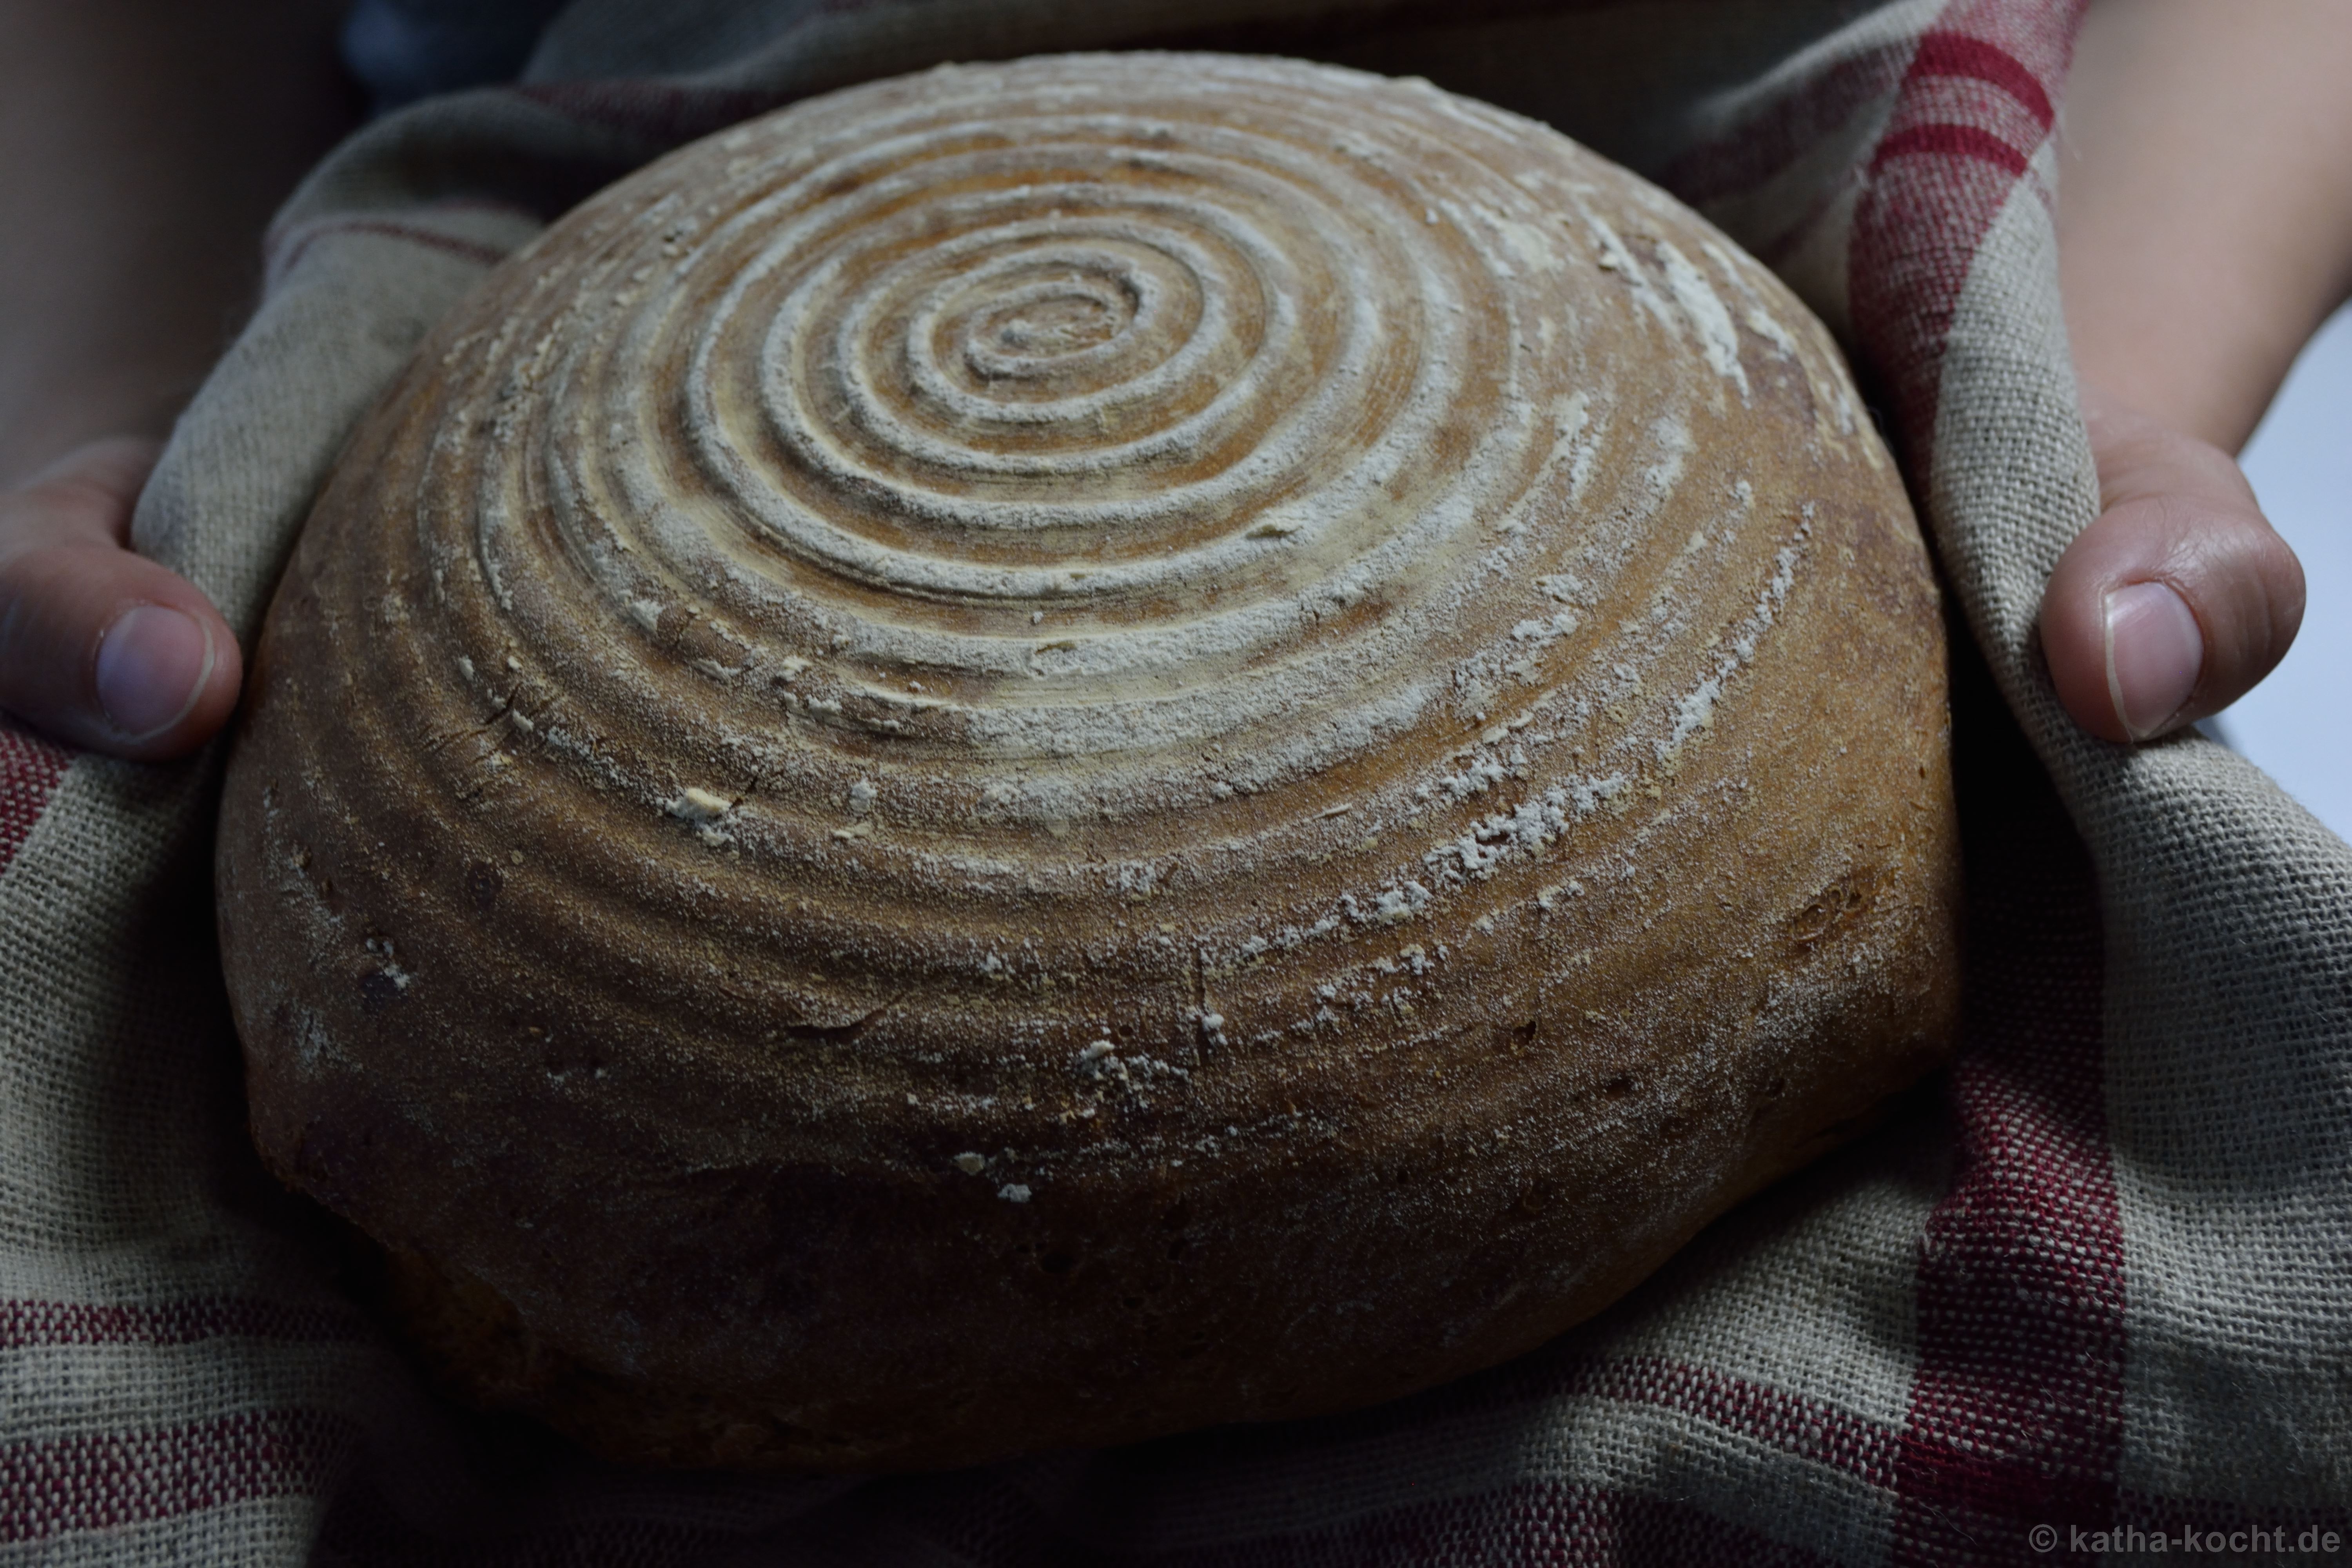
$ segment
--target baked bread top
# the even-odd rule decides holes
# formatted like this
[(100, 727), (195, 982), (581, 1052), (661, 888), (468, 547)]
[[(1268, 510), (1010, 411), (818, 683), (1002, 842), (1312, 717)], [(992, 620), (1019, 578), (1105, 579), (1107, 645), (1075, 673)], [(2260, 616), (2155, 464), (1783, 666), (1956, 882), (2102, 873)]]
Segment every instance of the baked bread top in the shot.
[(653, 1460), (852, 1468), (932, 1465), (1371, 1402), (1517, 1352), (1602, 1306), (1740, 1195), (1832, 1144), (1946, 1049), (1956, 1005), (1955, 850), (1937, 596), (1900, 483), (1824, 331), (1765, 269), (1670, 197), (1539, 125), (1420, 84), (1275, 59), (1129, 54), (944, 68), (821, 98), (695, 143), (581, 206), (452, 311), (352, 439), (300, 542), (264, 631), (222, 815), (220, 921), (260, 1148), (274, 1168), (387, 1248), (414, 1332), (469, 1397), (536, 1410), (608, 1453)]

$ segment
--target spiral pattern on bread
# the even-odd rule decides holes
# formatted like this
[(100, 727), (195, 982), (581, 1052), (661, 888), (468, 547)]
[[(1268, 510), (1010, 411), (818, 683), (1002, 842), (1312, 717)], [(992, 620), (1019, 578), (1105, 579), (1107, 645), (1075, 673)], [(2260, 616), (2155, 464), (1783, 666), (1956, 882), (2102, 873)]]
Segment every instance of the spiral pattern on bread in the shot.
[(1836, 1142), (1946, 1049), (1955, 1005), (1954, 847), (1937, 595), (1899, 482), (1825, 333), (1767, 271), (1660, 192), (1539, 126), (1428, 87), (1286, 61), (1137, 54), (946, 68), (821, 98), (709, 138), (619, 184), (551, 228), (439, 326), (339, 463), (271, 612), (223, 813), (221, 922), (261, 1149), (278, 1172), (376, 1238), (413, 1333), (468, 1398), (537, 1411), (609, 1454), (669, 1462), (850, 1468), (936, 1465), (1369, 1403), (1504, 1358), (1596, 1311), (1738, 1197)]

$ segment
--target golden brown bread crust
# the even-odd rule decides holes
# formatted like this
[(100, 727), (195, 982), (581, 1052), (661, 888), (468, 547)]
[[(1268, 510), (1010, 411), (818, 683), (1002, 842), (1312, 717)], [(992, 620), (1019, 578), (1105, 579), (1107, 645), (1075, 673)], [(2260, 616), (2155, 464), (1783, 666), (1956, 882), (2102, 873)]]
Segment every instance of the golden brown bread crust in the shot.
[(1726, 1206), (1825, 1149), (1946, 1051), (1957, 1011), (1956, 852), (1937, 595), (1899, 483), (1823, 331), (1767, 272), (1671, 200), (1541, 127), (1431, 89), (1283, 61), (1129, 55), (947, 69), (823, 98), (687, 148), (572, 215), (445, 321), (351, 443), (270, 611), (222, 812), (219, 917), (260, 1149), (276, 1170), (386, 1246), (408, 1323), (469, 1398), (536, 1411), (610, 1455), (668, 1462), (903, 1468), (1369, 1404), (1511, 1356), (1605, 1306)]

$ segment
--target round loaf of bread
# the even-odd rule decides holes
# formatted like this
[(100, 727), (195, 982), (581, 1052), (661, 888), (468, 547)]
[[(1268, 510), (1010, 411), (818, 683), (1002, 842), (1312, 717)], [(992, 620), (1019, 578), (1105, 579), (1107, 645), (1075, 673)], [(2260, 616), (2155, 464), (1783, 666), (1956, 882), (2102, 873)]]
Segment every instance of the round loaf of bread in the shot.
[(1369, 1404), (1507, 1358), (1600, 1310), (1739, 1198), (1837, 1142), (1947, 1051), (1957, 1012), (1956, 844), (1938, 596), (1899, 480), (1826, 333), (1769, 273), (1672, 199), (1539, 125), (1421, 84), (1271, 59), (1128, 55), (946, 68), (823, 97), (692, 145), (593, 199), (499, 268), (438, 328), (351, 442), (300, 542), (263, 633), (221, 819), (219, 918), (259, 1147), (274, 1170), (382, 1245), (399, 1314), (448, 1385), (479, 1404), (533, 1411), (609, 1456), (671, 1463), (852, 1468), (928, 1467)]

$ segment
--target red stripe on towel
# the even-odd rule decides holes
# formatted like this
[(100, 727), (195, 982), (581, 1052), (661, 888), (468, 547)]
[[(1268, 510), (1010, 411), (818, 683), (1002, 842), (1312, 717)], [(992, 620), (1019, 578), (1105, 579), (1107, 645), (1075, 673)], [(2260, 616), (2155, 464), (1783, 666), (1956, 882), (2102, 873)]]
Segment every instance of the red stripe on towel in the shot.
[(223, 1336), (295, 1342), (343, 1342), (363, 1338), (367, 1331), (356, 1315), (257, 1300), (220, 1297), (143, 1306), (100, 1304), (25, 1300), (0, 1300), (0, 1350), (72, 1345), (131, 1344), (184, 1344)]
[(0, 1542), (38, 1541), (73, 1532), (114, 1529), (268, 1497), (321, 1493), (338, 1478), (359, 1436), (359, 1428), (344, 1418), (314, 1410), (279, 1409), (251, 1412), (208, 1422), (150, 1430), (91, 1435), (0, 1446)]
[(2051, 129), (2055, 91), (2064, 76), (2082, 0), (2047, 0), (2024, 5), (2011, 0), (1954, 0), (1923, 38), (1900, 87), (1897, 106), (1874, 153), (1849, 243), (1851, 330), (1881, 394), (1891, 402), (1906, 466), (1915, 476), (1927, 473), (1945, 351), (1954, 311), (1983, 242)]
[(1963, 1053), (1951, 1073), (1948, 1095), (1959, 1139), (1955, 1179), (1925, 1226), (1917, 1269), (1916, 1368), (1896, 1478), (1894, 1564), (2000, 1564), (2032, 1560), (2032, 1528), (2104, 1530), (2116, 1518), (2126, 1350), (2125, 1238), (2104, 1110), (2103, 942), (2096, 882), (2087, 852), (1981, 665), (1969, 658), (1955, 668), (1954, 745), (1970, 901), (1967, 944), (1970, 971)]
[(19, 727), (5, 716), (0, 716), (0, 871), (5, 871), (44, 812), (72, 763), (73, 753), (45, 738)]

